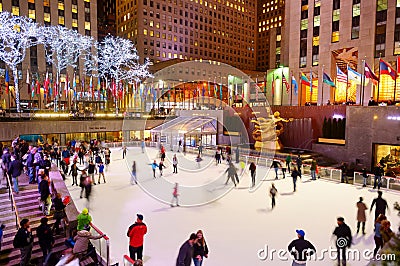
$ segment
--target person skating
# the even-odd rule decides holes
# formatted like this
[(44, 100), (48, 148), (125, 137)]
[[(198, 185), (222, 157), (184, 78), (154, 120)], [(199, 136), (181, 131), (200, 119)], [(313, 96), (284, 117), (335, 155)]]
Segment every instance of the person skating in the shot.
[(100, 184), (100, 180), (102, 176), (103, 178), (103, 182), (106, 183), (104, 172), (104, 167), (105, 167), (102, 161), (101, 160), (98, 166), (98, 174), (99, 172), (98, 180), (98, 184)]
[(368, 209), (365, 203), (363, 202), (363, 198), (361, 197), (360, 196), (359, 200), (356, 205), (357, 207), (357, 234), (359, 233), (360, 225), (361, 223), (362, 227), (362, 234), (365, 234), (365, 230), (366, 216), (365, 211)]
[(178, 190), (179, 185), (180, 184), (176, 183), (175, 184), (172, 195), (173, 195), (170, 206), (173, 207), (174, 207), (173, 202), (174, 204), (174, 200), (176, 203), (175, 207), (176, 206), (179, 207), (180, 206), (179, 203), (178, 199), (179, 195)]
[(125, 157), (127, 152), (127, 148), (128, 147), (124, 146), (122, 148), (122, 154), (123, 160)]
[(271, 168), (274, 168), (275, 174), (275, 176), (276, 174), (275, 179), (278, 179), (278, 171), (280, 166), (281, 168), (281, 163), (279, 161), (273, 160), (272, 165), (271, 163)]
[(203, 234), (202, 230), (198, 230), (196, 234), (197, 238), (196, 242), (193, 245), (194, 250), (193, 253), (193, 261), (195, 266), (202, 266), (203, 260), (204, 258), (208, 258), (208, 254), (209, 252), (208, 247)]
[[(88, 175), (91, 179), (92, 180), (94, 181), (95, 179), (95, 171), (97, 174), (97, 171), (95, 163), (94, 164), (93, 160), (90, 160), (88, 167), (87, 166)], [(95, 181), (94, 184), (95, 185), (96, 185)]]
[(272, 200), (272, 209), (274, 208), (276, 204), (275, 199), (276, 196), (278, 192), (273, 182), (269, 192)]
[(217, 148), (215, 155), (216, 165), (220, 164), (221, 163), (221, 159), (222, 153), (220, 149), (221, 148)]
[(237, 184), (235, 180), (235, 177), (237, 174), (235, 166), (234, 167), (233, 163), (230, 163), (229, 167), (228, 168), (225, 172), (225, 173), (229, 174), (227, 175), (227, 179), (225, 183), (226, 186), (229, 180), (230, 179), (231, 179), (235, 186), (235, 188)]
[(391, 224), (388, 220), (384, 220), (381, 222), (381, 226), (380, 231), (383, 243), (383, 245), (384, 245), (390, 241), (393, 236), (395, 236), (395, 233), (390, 229)]
[(70, 175), (72, 176), (73, 181), (72, 186), (76, 185), (77, 187), (78, 185), (77, 178), (79, 169), (76, 162), (75, 161), (71, 167), (69, 174)]
[(85, 189), (85, 181), (88, 176), (87, 177), (86, 170), (82, 170), (81, 173), (80, 177), (80, 181), (79, 186), (81, 187), (80, 198), (84, 197), (83, 196), (83, 193)]
[(290, 167), (290, 165), (292, 161), (292, 154), (288, 154), (285, 159), (286, 167), (287, 168), (289, 173), (291, 172)]
[(132, 171), (131, 182), (132, 186), (134, 183), (137, 184), (136, 167), (136, 163), (137, 162), (133, 161), (132, 166)]
[(161, 160), (158, 165), (159, 170), (160, 174), (161, 177), (163, 174), (163, 169), (167, 167), (164, 165), (164, 161), (162, 160)]
[(252, 187), (256, 186), (255, 185), (256, 172), (256, 168), (257, 168), (254, 162), (251, 162), (250, 167), (249, 165), (249, 169), (251, 177), (252, 183)]
[(175, 153), (172, 160), (173, 168), (173, 173), (176, 173), (177, 175), (177, 167), (178, 161)]
[(316, 252), (316, 248), (314, 247), (312, 243), (307, 240), (304, 239), (306, 233), (302, 230), (296, 230), (297, 236), (298, 238), (292, 241), (288, 246), (288, 250), (291, 254), (292, 255), (294, 260), (293, 261), (292, 266), (306, 266), (307, 258), (307, 257), (312, 255)]
[(197, 240), (197, 235), (194, 233), (192, 233), (187, 241), (185, 241), (182, 245), (179, 250), (178, 256), (176, 262), (176, 266), (190, 266), (193, 257), (194, 249), (193, 247)]
[(147, 232), (147, 228), (146, 224), (143, 223), (143, 215), (137, 213), (137, 217), (136, 222), (129, 227), (127, 234), (130, 240), (129, 243), (129, 248), (130, 258), (135, 261), (136, 260), (142, 260), (143, 256), (143, 250), (144, 236)]
[(386, 216), (382, 214), (381, 213), (375, 221), (374, 228), (374, 237), (375, 247), (373, 255), (374, 257), (375, 258), (378, 251), (380, 249), (383, 247), (383, 242), (381, 233), (380, 228), (381, 230), (381, 222), (384, 220), (386, 220)]
[(30, 225), (30, 221), (27, 219), (22, 219), (20, 223), (20, 227), (17, 232), (14, 238), (13, 243), (14, 248), (19, 248), (20, 250), (21, 255), (20, 266), (26, 266), (30, 265), (30, 261), (32, 252), (34, 238), (31, 231)]
[(40, 219), (40, 224), (36, 230), (39, 244), (43, 254), (43, 260), (45, 260), (47, 256), (51, 251), (52, 247), (53, 247), (55, 242), (51, 228), (48, 224), (48, 218), (44, 217)]
[(386, 213), (386, 209), (389, 209), (388, 205), (386, 200), (382, 198), (382, 191), (378, 191), (378, 197), (373, 200), (370, 209), (370, 213), (375, 205), (375, 221), (378, 217), (380, 213), (381, 214), (385, 215)]
[(144, 153), (145, 147), (145, 142), (143, 139), (141, 142), (141, 147), (142, 153)]
[(156, 162), (156, 160), (153, 160), (155, 161), (151, 164), (148, 165), (151, 165), (153, 173), (153, 177), (156, 178), (156, 170), (159, 166)]
[(300, 177), (300, 174), (298, 170), (294, 167), (293, 166), (291, 175), (293, 179), (293, 192), (296, 192), (296, 188), (297, 178)]
[(300, 179), (301, 177), (302, 171), (301, 173), (302, 167), (302, 159), (300, 154), (299, 154), (296, 159), (297, 170), (298, 170), (299, 175)]
[(197, 155), (196, 159), (195, 159), (197, 163), (199, 169), (200, 167), (201, 169), (201, 164), (200, 164), (203, 159), (199, 156), (201, 155)]
[(166, 155), (166, 151), (164, 146), (162, 145), (161, 144), (160, 152), (161, 156), (159, 157), (161, 157), (161, 161), (164, 162)]
[(346, 249), (351, 247), (352, 243), (352, 235), (350, 227), (344, 222), (344, 218), (343, 217), (339, 217), (338, 219), (337, 217), (337, 222), (338, 226), (334, 229), (333, 235), (336, 236), (336, 243), (337, 255), (338, 265), (340, 266), (342, 260), (342, 265), (345, 266), (346, 264)]

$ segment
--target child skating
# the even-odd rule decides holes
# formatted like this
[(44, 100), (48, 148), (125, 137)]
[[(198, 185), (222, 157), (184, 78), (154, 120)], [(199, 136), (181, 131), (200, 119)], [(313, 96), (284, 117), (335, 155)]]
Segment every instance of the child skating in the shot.
[[(175, 183), (175, 185), (173, 191), (173, 198), (172, 198), (170, 206), (172, 207), (178, 206), (176, 207), (180, 206), (178, 200), (179, 193), (178, 192), (178, 183)], [(175, 200), (176, 204), (175, 206), (173, 204)]]

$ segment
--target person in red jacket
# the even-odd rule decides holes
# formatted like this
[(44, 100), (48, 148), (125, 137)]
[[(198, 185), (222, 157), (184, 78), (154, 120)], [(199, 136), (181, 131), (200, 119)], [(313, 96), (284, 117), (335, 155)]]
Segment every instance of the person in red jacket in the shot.
[(135, 261), (138, 260), (142, 260), (143, 254), (143, 248), (144, 236), (147, 232), (147, 227), (143, 222), (143, 215), (139, 214), (137, 214), (137, 219), (135, 223), (129, 227), (127, 234), (127, 235), (130, 239), (129, 248), (130, 258)]

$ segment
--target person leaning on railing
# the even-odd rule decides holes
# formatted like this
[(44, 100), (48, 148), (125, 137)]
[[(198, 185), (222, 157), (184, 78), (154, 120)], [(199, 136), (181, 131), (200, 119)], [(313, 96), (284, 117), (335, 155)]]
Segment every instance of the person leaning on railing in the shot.
[(106, 235), (105, 234), (94, 236), (90, 233), (91, 232), (86, 230), (82, 230), (77, 232), (77, 234), (74, 238), (75, 244), (73, 248), (73, 254), (80, 259), (85, 256), (88, 252), (88, 250), (90, 239), (98, 239), (102, 238)]

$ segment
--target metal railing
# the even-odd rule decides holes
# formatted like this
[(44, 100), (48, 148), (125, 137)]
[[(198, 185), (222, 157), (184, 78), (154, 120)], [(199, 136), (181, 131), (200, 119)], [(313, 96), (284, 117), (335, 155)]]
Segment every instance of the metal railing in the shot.
[(92, 234), (94, 236), (104, 236), (100, 238), (101, 239), (91, 241), (96, 250), (97, 253), (100, 258), (102, 263), (100, 264), (103, 265), (110, 266), (110, 240), (108, 236), (104, 235), (104, 233), (94, 225), (90, 223)]
[[(381, 179), (381, 186), (382, 188), (386, 188), (388, 190), (400, 191), (400, 178), (396, 177), (382, 176)], [(354, 184), (357, 185), (363, 185), (364, 183), (364, 179), (361, 172), (354, 172), (354, 178), (353, 176)], [(367, 174), (366, 186), (373, 187), (374, 185), (375, 179), (375, 175), (371, 174)]]
[(8, 189), (9, 197), (11, 204), (11, 210), (14, 212), (16, 225), (17, 229), (21, 228), (20, 227), (20, 220), (19, 215), (16, 204), (14, 196), (12, 192), (12, 185), (8, 176), (6, 176), (7, 181), (8, 185)]
[(133, 266), (135, 262), (127, 255), (124, 255), (123, 258), (123, 266)]

